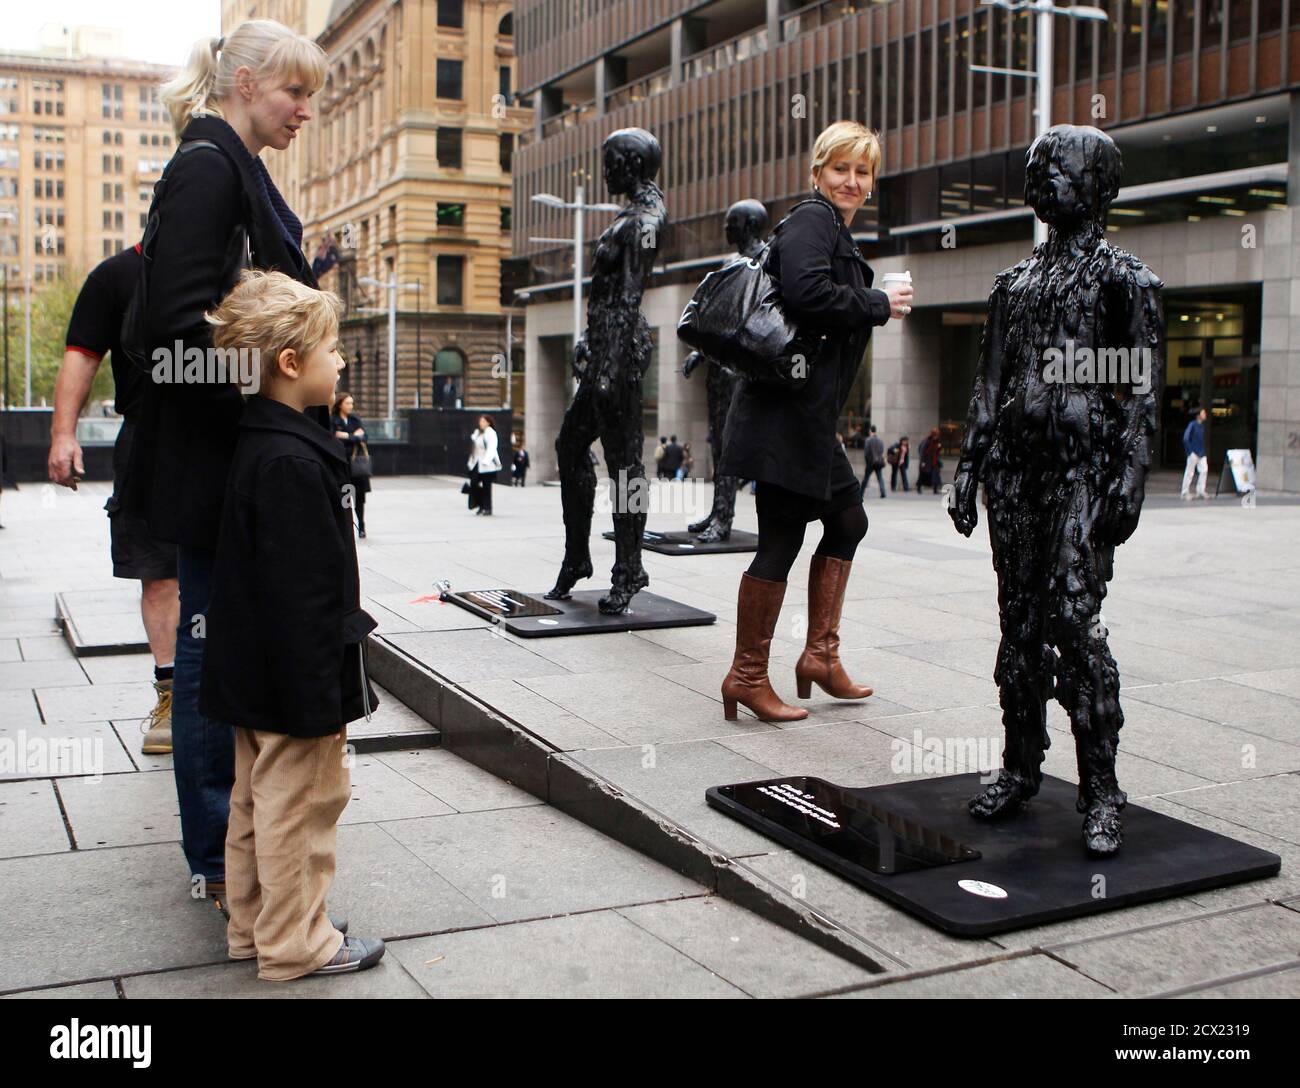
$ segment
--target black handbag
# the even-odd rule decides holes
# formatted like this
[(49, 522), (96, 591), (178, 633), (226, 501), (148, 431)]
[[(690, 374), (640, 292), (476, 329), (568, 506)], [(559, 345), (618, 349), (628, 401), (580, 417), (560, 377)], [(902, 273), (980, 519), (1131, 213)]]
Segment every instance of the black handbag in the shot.
[(372, 461), (365, 441), (358, 444), (351, 460), (350, 473), (353, 478), (360, 478), (369, 479), (372, 475)]
[(739, 257), (706, 276), (685, 308), (676, 330), (680, 339), (693, 348), (734, 368), (749, 380), (790, 390), (799, 390), (807, 383), (826, 335), (803, 330), (784, 312), (779, 283), (766, 271), (766, 261), (771, 244), (770, 240), (755, 258)]

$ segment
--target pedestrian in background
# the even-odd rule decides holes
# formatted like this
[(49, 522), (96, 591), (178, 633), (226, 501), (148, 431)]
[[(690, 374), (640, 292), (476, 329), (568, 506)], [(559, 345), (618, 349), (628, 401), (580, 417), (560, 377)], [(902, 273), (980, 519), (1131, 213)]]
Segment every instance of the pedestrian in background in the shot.
[(681, 478), (679, 474), (683, 458), (683, 448), (678, 444), (677, 435), (673, 434), (665, 447), (664, 455), (660, 463), (665, 478), (669, 480), (677, 480)]
[(920, 466), (918, 474), (917, 488), (918, 492), (926, 485), (932, 486), (933, 493), (938, 494), (940, 490), (942, 461), (941, 456), (941, 432), (937, 427), (932, 429), (929, 435), (923, 440), (920, 451)]
[(485, 414), (479, 417), (478, 426), (471, 435), (472, 448), (468, 463), (470, 478), (471, 496), (478, 496), (476, 514), (491, 516), (493, 512), (492, 505), (492, 485), (501, 467), (498, 449), (498, 439), (492, 416)]
[(900, 475), (902, 482), (902, 488), (904, 492), (909, 491), (908, 472), (910, 460), (910, 446), (908, 436), (902, 435), (900, 440), (889, 448), (887, 455), (887, 461), (891, 468), (891, 474), (890, 491), (896, 491)]
[(350, 393), (342, 392), (334, 398), (331, 424), (336, 438), (344, 444), (349, 463), (355, 514), (359, 538), (366, 539), (365, 512), (365, 498), (371, 489), (371, 463), (362, 419), (353, 412), (354, 399)]
[(882, 441), (877, 434), (877, 429), (875, 425), (870, 425), (869, 435), (865, 442), (864, 453), (866, 471), (863, 482), (864, 491), (869, 482), (872, 475), (876, 477), (882, 499), (886, 497), (886, 493), (883, 477), (883, 469), (886, 463), (884, 446)]
[(657, 445), (653, 455), (656, 463), (657, 471), (657, 478), (662, 479), (666, 476), (664, 465), (663, 463), (668, 441), (667, 436), (660, 436), (658, 445)]
[(1197, 478), (1197, 490), (1196, 497), (1203, 500), (1208, 500), (1206, 485), (1208, 469), (1208, 458), (1206, 454), (1204, 433), (1206, 420), (1209, 415), (1203, 406), (1184, 430), (1182, 439), (1186, 460), (1186, 465), (1181, 487), (1181, 499), (1189, 501), (1192, 497), (1190, 490), (1194, 474)]
[(530, 464), (530, 456), (520, 440), (517, 444), (512, 457), (512, 486), (526, 487), (526, 477)]
[(684, 480), (690, 477), (694, 462), (691, 448), (691, 444), (688, 442), (683, 445), (682, 462), (677, 473), (678, 480)]

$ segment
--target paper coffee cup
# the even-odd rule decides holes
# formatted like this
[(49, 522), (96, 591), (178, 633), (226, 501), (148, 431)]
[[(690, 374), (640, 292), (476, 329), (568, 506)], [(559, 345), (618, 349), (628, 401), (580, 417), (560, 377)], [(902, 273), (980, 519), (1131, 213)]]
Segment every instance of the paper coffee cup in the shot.
[(895, 283), (905, 283), (910, 285), (912, 282), (912, 277), (910, 271), (905, 271), (901, 272), (896, 272), (884, 273), (883, 280), (884, 284)]

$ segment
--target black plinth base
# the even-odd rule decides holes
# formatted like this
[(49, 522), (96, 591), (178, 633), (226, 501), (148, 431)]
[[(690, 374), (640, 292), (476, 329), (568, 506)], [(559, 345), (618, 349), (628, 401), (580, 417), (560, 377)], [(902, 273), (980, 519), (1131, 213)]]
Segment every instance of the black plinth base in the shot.
[(1119, 853), (1106, 859), (1088, 856), (1081, 839), (1082, 816), (1075, 811), (1076, 786), (1047, 776), (1037, 797), (1016, 818), (993, 822), (978, 821), (966, 811), (966, 801), (984, 787), (976, 773), (856, 789), (838, 786), (821, 779), (797, 776), (708, 789), (708, 804), (944, 931), (959, 936), (979, 937), (1274, 875), (1281, 869), (1279, 856), (1130, 803), (1123, 812), (1125, 842)]
[(526, 595), (510, 589), (455, 592), (445, 599), (486, 619), (499, 622), (510, 632), (524, 638), (604, 633), (713, 624), (716, 620), (715, 614), (691, 607), (646, 591), (639, 592), (632, 600), (629, 611), (619, 615), (605, 615), (599, 611), (598, 602), (608, 590), (575, 590), (569, 600), (546, 600), (540, 593)]
[[(758, 538), (756, 534), (745, 531), (733, 529), (727, 541), (719, 542), (702, 542), (696, 539), (696, 534), (684, 531), (662, 532), (646, 530), (643, 535), (643, 548), (663, 555), (690, 555), (753, 552), (757, 552)], [(611, 530), (602, 534), (604, 539), (612, 541), (616, 538)]]

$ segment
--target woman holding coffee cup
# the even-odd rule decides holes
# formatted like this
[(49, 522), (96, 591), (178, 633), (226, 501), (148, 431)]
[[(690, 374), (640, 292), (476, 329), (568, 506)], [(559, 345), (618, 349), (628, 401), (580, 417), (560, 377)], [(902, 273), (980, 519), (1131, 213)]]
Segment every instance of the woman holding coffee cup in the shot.
[(856, 122), (840, 121), (823, 130), (814, 143), (810, 167), (811, 197), (799, 203), (775, 230), (765, 267), (779, 285), (786, 312), (804, 328), (825, 334), (806, 383), (797, 393), (748, 382), (739, 389), (729, 415), (718, 474), (757, 480), (758, 551), (739, 587), (736, 652), (722, 689), (725, 716), (734, 720), (738, 702), (768, 722), (806, 718), (808, 710), (787, 705), (772, 690), (767, 673), (770, 645), (786, 590), (787, 576), (801, 548), (808, 522), (821, 520), (824, 533), (811, 563), (806, 647), (795, 668), (799, 697), (808, 699), (814, 682), (835, 698), (863, 699), (873, 690), (850, 680), (838, 659), (838, 628), (854, 552), (868, 529), (860, 484), (836, 435), (836, 425), (858, 371), (872, 328), (910, 313), (913, 295), (910, 282), (888, 282), (883, 290), (871, 288), (874, 275), (849, 233), (854, 218), (872, 192), (882, 153), (877, 135)]

